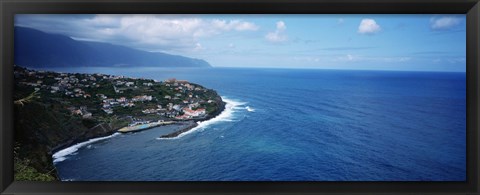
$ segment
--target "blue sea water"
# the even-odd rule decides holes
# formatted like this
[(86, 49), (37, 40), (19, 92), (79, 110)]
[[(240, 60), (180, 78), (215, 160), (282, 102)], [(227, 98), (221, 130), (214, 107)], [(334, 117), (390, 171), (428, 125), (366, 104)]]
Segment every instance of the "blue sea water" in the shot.
[(57, 71), (102, 73), (163, 80), (169, 78), (185, 79), (215, 90), (229, 102), (228, 108), (220, 117), (201, 125), (193, 131), (176, 139), (156, 139), (161, 135), (172, 132), (174, 127), (158, 128), (131, 134), (116, 134), (108, 138), (85, 143), (69, 149), (61, 158), (56, 158), (55, 166), (63, 180), (86, 181), (301, 181), (464, 181), (466, 176), (466, 73), (371, 71), (221, 68), (201, 69), (106, 68), (83, 69), (53, 69)]

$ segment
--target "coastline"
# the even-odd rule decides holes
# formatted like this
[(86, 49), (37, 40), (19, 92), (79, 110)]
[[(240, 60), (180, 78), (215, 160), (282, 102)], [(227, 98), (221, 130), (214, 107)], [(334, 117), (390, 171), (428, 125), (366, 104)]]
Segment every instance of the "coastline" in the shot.
[(218, 111), (220, 113), (214, 113), (217, 115), (214, 115), (210, 116), (203, 120), (196, 120), (194, 124), (188, 126), (180, 129), (179, 130), (169, 134), (158, 137), (157, 140), (164, 140), (177, 139), (192, 132), (196, 130), (217, 122), (229, 117), (230, 117), (231, 114), (233, 109), (237, 106), (245, 104), (242, 102), (238, 102), (222, 97), (224, 101), (221, 101), (225, 104), (223, 106), (222, 104), (222, 109)]
[(194, 128), (198, 126), (199, 125), (195, 122), (193, 121), (189, 121), (185, 123), (188, 126), (179, 129), (179, 130), (173, 132), (165, 135), (160, 136), (159, 138), (174, 138), (178, 136), (183, 133), (187, 132)]
[(61, 162), (62, 161), (66, 159), (65, 156), (69, 155), (77, 151), (81, 148), (89, 144), (114, 137), (120, 134), (121, 133), (116, 132), (112, 134), (111, 135), (93, 138), (89, 139), (88, 141), (84, 141), (79, 143), (74, 144), (70, 146), (57, 151), (53, 154), (52, 155), (53, 163)]
[[(65, 157), (77, 151), (81, 148), (89, 144), (99, 141), (111, 138), (117, 135), (122, 134), (122, 132), (118, 132), (118, 129), (116, 129), (106, 133), (96, 136), (89, 137), (85, 139), (73, 139), (56, 147), (51, 150), (52, 163), (54, 164), (62, 161), (66, 159)], [(180, 128), (180, 129), (172, 133), (162, 136), (170, 136), (164, 139), (171, 139), (177, 137), (182, 134), (189, 131), (198, 126), (198, 122), (204, 122), (212, 119), (220, 115), (225, 110), (226, 106), (226, 101), (225, 103), (220, 96), (220, 108), (212, 114), (204, 118), (199, 119), (195, 119), (183, 121), (187, 124), (187, 127)], [(152, 128), (147, 128), (142, 130), (132, 131), (133, 132), (138, 132)], [(158, 127), (167, 126), (165, 125), (155, 126)]]
[(157, 127), (162, 126), (175, 124), (177, 122), (175, 121), (161, 121), (157, 122), (144, 124), (144, 126), (142, 127), (137, 127), (135, 126), (131, 127), (129, 126), (123, 127), (117, 130), (117, 132), (122, 133), (126, 133), (137, 132), (146, 130)]

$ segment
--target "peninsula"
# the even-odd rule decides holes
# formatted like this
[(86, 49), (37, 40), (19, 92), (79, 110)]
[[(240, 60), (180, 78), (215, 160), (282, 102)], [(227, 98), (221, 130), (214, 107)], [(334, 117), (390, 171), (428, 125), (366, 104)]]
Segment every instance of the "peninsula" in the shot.
[[(62, 73), (47, 71), (32, 70), (15, 65), (14, 70), (15, 83), (14, 102), (15, 114), (14, 118), (16, 146), (15, 153), (15, 165), (24, 166), (41, 176), (39, 180), (53, 180), (57, 179), (55, 168), (52, 163), (52, 154), (62, 149), (90, 139), (109, 135), (116, 132), (124, 133), (142, 130), (161, 125), (179, 124), (184, 126), (175, 132), (164, 136), (167, 137), (174, 137), (193, 128), (197, 121), (207, 120), (216, 116), (224, 110), (226, 104), (215, 91), (185, 80), (178, 80), (173, 78), (162, 81), (149, 79), (101, 74)], [(16, 180), (22, 180), (22, 174), (16, 174)]]

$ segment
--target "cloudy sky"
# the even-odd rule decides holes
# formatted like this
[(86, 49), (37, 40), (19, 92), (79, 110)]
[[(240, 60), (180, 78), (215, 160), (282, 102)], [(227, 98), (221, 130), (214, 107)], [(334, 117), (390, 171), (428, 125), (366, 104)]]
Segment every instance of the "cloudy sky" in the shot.
[(15, 15), (15, 25), (29, 27), (47, 32), (66, 35), (78, 40), (106, 42), (148, 51), (168, 53), (203, 59), (216, 67), (256, 67), (301, 68), (348, 69), (446, 71), (465, 71), (466, 46), (465, 15), (426, 15), (421, 15)]

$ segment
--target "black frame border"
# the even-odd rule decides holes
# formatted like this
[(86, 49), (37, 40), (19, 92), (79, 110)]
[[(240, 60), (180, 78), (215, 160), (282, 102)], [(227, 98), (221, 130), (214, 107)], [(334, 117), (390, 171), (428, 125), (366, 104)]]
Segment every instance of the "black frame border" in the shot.
[[(435, 1), (417, 0), (267, 0), (209, 0), (201, 2), (196, 0), (59, 0), (0, 0), (0, 60), (0, 140), (0, 193), (5, 194), (137, 194), (255, 194), (261, 193), (272, 194), (285, 193), (289, 194), (332, 193), (350, 194), (355, 193), (410, 193), (475, 194), (479, 193), (480, 180), (479, 167), (480, 160), (479, 149), (479, 121), (480, 74), (478, 66), (480, 65), (479, 51), (480, 41), (480, 5), (479, 0), (439, 0)], [(23, 13), (77, 14), (121, 14), (136, 13), (151, 14), (155, 13), (184, 14), (433, 14), (437, 13), (450, 14), (466, 14), (467, 18), (467, 132), (467, 182), (47, 182), (13, 182), (13, 101), (12, 97), (13, 87), (13, 15)]]

